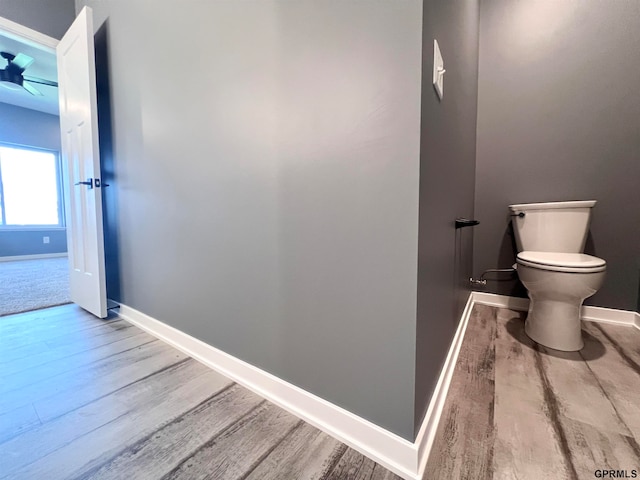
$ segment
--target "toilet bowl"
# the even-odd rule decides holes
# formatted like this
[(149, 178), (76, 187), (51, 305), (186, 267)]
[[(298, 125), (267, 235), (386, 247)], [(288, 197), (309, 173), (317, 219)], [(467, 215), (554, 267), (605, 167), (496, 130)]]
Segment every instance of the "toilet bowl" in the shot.
[(529, 311), (525, 324), (525, 331), (530, 338), (540, 344), (557, 350), (568, 351), (576, 351), (582, 349), (584, 344), (581, 336), (580, 319), (581, 307), (584, 300), (597, 292), (604, 280), (607, 262), (599, 258), (583, 254), (546, 252), (520, 252), (517, 257), (517, 270), (519, 278), (528, 291), (530, 299)]
[(526, 334), (537, 343), (557, 350), (570, 351), (580, 350), (583, 346), (580, 315), (583, 301), (597, 292), (603, 283), (606, 269), (606, 262), (602, 259), (582, 253), (586, 242), (592, 210), (597, 201), (581, 201), (555, 202), (509, 205), (517, 248), (516, 270), (521, 281), (527, 290), (530, 300), (529, 310), (525, 325)]

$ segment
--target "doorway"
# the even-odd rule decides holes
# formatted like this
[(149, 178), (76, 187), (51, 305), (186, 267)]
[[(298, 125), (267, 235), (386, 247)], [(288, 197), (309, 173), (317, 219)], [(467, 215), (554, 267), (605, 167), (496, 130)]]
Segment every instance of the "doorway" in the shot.
[(60, 143), (62, 164), (59, 170), (62, 180), (64, 196), (64, 213), (67, 244), (70, 300), (99, 318), (106, 318), (108, 314), (107, 308), (102, 207), (102, 188), (97, 117), (97, 100), (94, 34), (91, 8), (84, 7), (77, 16), (60, 41), (0, 17), (0, 35), (5, 36), (8, 42), (16, 41), (47, 54), (55, 68), (56, 81), (41, 76), (35, 77), (25, 70), (36, 61), (32, 54), (6, 52), (1, 54), (8, 64), (0, 72), (0, 86), (19, 91), (24, 97), (32, 101), (47, 96), (35, 88), (53, 87), (52, 100), (59, 108), (56, 137)]
[(0, 84), (0, 316), (63, 304), (70, 302), (66, 233), (62, 182), (63, 172), (60, 160), (60, 132), (58, 110), (57, 73), (55, 51), (33, 45), (29, 40), (0, 31), (0, 69), (2, 73)]

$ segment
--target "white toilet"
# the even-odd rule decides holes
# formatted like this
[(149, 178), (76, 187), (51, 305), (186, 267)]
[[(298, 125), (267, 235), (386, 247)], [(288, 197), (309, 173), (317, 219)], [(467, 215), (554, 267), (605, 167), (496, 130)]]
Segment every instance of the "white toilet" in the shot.
[(539, 344), (562, 351), (578, 351), (584, 346), (581, 333), (580, 312), (583, 301), (597, 292), (603, 282), (607, 264), (603, 259), (582, 254), (588, 233), (591, 211), (597, 201), (572, 201), (568, 202), (557, 202), (509, 205), (518, 252), (516, 267), (519, 278), (528, 291), (530, 302), (529, 310), (525, 325), (525, 331), (530, 338)]

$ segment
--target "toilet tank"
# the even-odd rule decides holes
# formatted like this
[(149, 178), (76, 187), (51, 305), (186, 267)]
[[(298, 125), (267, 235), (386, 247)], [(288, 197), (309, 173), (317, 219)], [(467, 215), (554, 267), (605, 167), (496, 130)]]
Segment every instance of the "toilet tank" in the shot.
[(593, 201), (578, 201), (520, 204), (509, 205), (514, 232), (518, 251), (535, 251), (548, 252), (579, 253), (583, 252), (589, 228), (591, 210), (597, 202)]

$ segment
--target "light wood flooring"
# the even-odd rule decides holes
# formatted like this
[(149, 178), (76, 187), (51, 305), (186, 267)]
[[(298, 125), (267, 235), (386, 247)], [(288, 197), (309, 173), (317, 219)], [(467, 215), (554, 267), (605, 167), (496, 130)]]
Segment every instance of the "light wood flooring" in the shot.
[[(390, 480), (399, 478), (373, 461), (121, 319), (99, 320), (72, 305), (0, 318), (0, 479), (261, 479), (331, 479)], [(523, 333), (524, 313), (476, 304), (470, 320), (425, 475), (425, 479), (592, 479), (596, 470), (614, 469), (640, 473), (640, 332), (632, 328), (584, 322), (585, 348), (580, 352), (562, 353), (536, 345)]]
[(250, 480), (327, 479), (391, 480), (399, 478), (373, 461), (121, 319), (99, 320), (71, 304), (59, 307), (0, 318), (0, 479), (246, 479)]
[(471, 316), (425, 475), (426, 479), (517, 479), (522, 480), (599, 478), (595, 470), (616, 470), (627, 475), (621, 478), (640, 478), (640, 331), (632, 327), (583, 322), (584, 350), (567, 354), (534, 344), (524, 333), (524, 313), (476, 304)]

